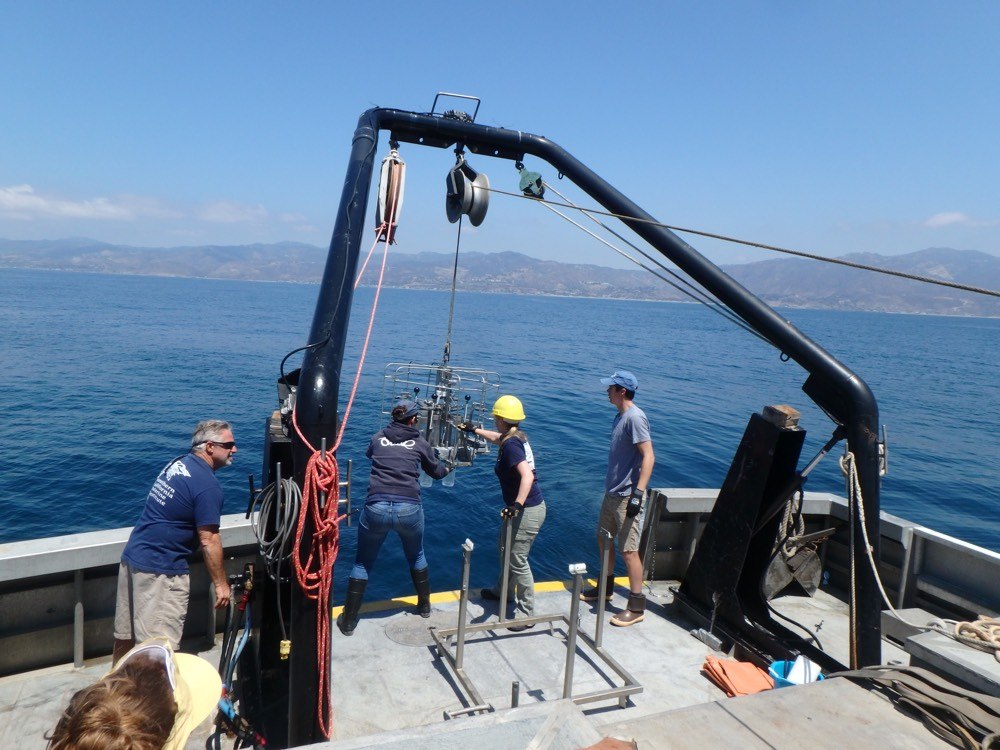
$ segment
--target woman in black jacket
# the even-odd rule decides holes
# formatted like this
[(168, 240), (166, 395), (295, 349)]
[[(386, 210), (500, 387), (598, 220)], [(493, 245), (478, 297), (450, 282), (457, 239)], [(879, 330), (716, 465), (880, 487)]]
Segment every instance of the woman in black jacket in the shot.
[(391, 411), (392, 422), (374, 435), (366, 453), (372, 464), (366, 504), (360, 514), (356, 558), (349, 580), (344, 610), (336, 622), (343, 635), (352, 635), (358, 621), (358, 614), (370, 572), (389, 530), (396, 531), (401, 540), (418, 598), (418, 611), (423, 618), (430, 615), (430, 588), (427, 563), (423, 548), (424, 520), (419, 481), (421, 469), (435, 479), (442, 479), (451, 469), (437, 459), (432, 448), (416, 427), (420, 407), (412, 401), (402, 400)]

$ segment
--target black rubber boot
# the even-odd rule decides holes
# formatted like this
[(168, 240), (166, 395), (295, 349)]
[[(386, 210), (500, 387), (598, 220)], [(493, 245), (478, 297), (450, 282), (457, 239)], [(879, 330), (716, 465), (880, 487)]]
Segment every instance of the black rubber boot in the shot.
[(644, 618), (644, 614), (646, 598), (644, 594), (635, 594), (630, 592), (628, 602), (627, 609), (611, 618), (610, 623), (616, 626), (623, 627), (630, 626), (642, 621)]
[(346, 637), (352, 635), (358, 623), (358, 615), (367, 583), (366, 579), (348, 578), (348, 587), (344, 609), (337, 619), (337, 626)]
[[(582, 590), (579, 598), (583, 601), (597, 601), (599, 597), (599, 585), (595, 585), (594, 587)], [(605, 600), (610, 601), (613, 595), (614, 583), (614, 575), (609, 575), (606, 582)]]
[(430, 617), (431, 611), (430, 594), (429, 571), (428, 567), (421, 570), (411, 570), (411, 576), (417, 595), (417, 604), (418, 612), (422, 618), (426, 618)]

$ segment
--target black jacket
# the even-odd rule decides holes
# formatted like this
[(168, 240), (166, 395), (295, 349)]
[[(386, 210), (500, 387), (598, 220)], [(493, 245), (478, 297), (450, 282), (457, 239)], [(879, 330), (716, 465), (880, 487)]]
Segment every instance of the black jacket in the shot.
[(368, 497), (377, 494), (389, 494), (412, 498), (419, 503), (420, 497), (419, 475), (421, 467), (432, 478), (439, 479), (448, 474), (448, 468), (437, 459), (432, 448), (415, 427), (393, 422), (373, 436), (366, 455), (372, 462), (368, 491)]

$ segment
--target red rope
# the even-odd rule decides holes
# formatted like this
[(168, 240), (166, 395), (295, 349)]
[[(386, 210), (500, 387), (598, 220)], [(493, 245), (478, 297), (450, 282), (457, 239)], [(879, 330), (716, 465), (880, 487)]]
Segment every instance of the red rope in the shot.
[(378, 239), (376, 238), (372, 245), (360, 270), (357, 274), (354, 284), (355, 291), (364, 273), (378, 243)]
[[(307, 464), (303, 492), (303, 503), (299, 514), (294, 547), (294, 565), (297, 581), (305, 596), (316, 601), (316, 642), (318, 673), (317, 698), (317, 723), (325, 738), (329, 739), (332, 731), (332, 707), (329, 682), (330, 646), (330, 600), (333, 582), (333, 568), (339, 549), (339, 523), (343, 516), (338, 516), (339, 484), (339, 472), (337, 462), (332, 453), (327, 453), (325, 461), (321, 452), (313, 452)], [(307, 513), (312, 518), (313, 530), (306, 559), (302, 560), (302, 543)], [(321, 506), (318, 500), (321, 492), (326, 492), (326, 502)]]
[[(342, 440), (351, 411), (359, 383), (369, 344), (385, 272), (389, 243), (385, 242), (382, 263), (375, 291), (369, 320), (364, 341), (352, 387), (336, 442), (332, 449), (335, 451), (339, 446)], [(392, 220), (395, 207), (393, 203), (393, 210), (390, 214), (390, 225)]]
[[(339, 524), (344, 516), (339, 514), (339, 468), (335, 455), (344, 435), (367, 353), (385, 271), (389, 244), (386, 239), (382, 262), (362, 351), (348, 401), (335, 443), (325, 456), (306, 439), (298, 425), (296, 407), (292, 412), (292, 422), (298, 437), (311, 452), (305, 474), (302, 503), (297, 524), (294, 546), (294, 569), (299, 586), (306, 597), (316, 601), (317, 699), (317, 723), (325, 739), (331, 738), (333, 721), (331, 693), (329, 681), (330, 663), (330, 600), (333, 584), (333, 569), (339, 550)], [(313, 519), (313, 531), (306, 557), (302, 559), (302, 544), (307, 514)], [(382, 233), (383, 224), (376, 232), (376, 239), (355, 282), (355, 288), (371, 257)], [(396, 200), (394, 196), (388, 223), (390, 227), (395, 215)], [(324, 504), (319, 503), (324, 492), (326, 499)]]

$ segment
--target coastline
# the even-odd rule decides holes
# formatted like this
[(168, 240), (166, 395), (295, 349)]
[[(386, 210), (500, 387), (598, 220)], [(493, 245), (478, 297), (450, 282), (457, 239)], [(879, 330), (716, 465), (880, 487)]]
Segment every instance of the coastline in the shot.
[[(29, 266), (0, 266), (0, 271), (16, 271), (121, 277), (179, 279), (272, 284), (290, 284), (306, 286), (319, 286), (320, 280), (266, 279), (253, 279), (228, 277), (118, 272)], [(829, 312), (863, 313), (991, 320), (1000, 320), (1000, 315), (977, 315), (965, 313), (955, 313), (877, 309), (858, 307), (826, 306), (796, 306), (772, 302), (762, 297), (765, 303), (777, 310), (813, 310)], [(535, 297), (565, 299), (594, 300), (691, 305), (699, 302), (690, 300), (560, 294), (548, 292), (521, 293), (507, 290), (495, 291), (480, 289), (458, 289), (464, 294), (508, 295), (518, 297)], [(383, 289), (410, 291), (449, 293), (449, 288), (413, 286), (399, 286), (384, 284)], [(375, 289), (373, 284), (361, 283), (358, 288)]]

